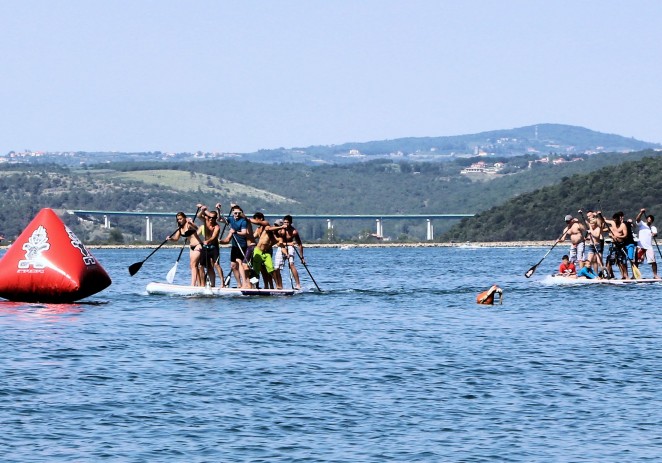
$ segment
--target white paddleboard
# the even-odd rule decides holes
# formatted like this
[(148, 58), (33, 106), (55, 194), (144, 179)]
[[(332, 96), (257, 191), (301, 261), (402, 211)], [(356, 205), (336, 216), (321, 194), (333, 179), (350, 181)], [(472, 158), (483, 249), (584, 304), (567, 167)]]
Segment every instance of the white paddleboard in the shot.
[(662, 283), (662, 279), (654, 279), (650, 278), (644, 279), (632, 279), (628, 280), (616, 279), (601, 279), (595, 278), (593, 279), (569, 277), (556, 274), (554, 275), (549, 275), (541, 280), (543, 284), (556, 285), (571, 285), (592, 284), (615, 285), (626, 285), (647, 284)]
[(189, 296), (206, 297), (245, 296), (290, 296), (302, 291), (293, 289), (251, 289), (191, 286), (152, 282), (147, 285), (146, 290), (148, 294), (155, 295)]

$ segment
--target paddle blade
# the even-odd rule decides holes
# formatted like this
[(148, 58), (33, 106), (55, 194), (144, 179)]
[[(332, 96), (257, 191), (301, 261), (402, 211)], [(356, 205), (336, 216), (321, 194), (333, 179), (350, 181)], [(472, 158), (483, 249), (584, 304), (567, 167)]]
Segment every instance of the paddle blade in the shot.
[(131, 276), (135, 275), (140, 269), (142, 266), (144, 261), (140, 261), (142, 262), (137, 262), (129, 266), (129, 272)]
[(177, 261), (167, 274), (166, 277), (166, 281), (170, 284), (172, 284), (174, 280), (177, 269), (178, 263)]
[(635, 278), (636, 279), (641, 279), (641, 273), (636, 265), (632, 264), (631, 266), (633, 274), (633, 275)]
[(534, 273), (537, 267), (537, 265), (536, 265), (532, 267), (524, 274), (526, 278), (530, 278)]

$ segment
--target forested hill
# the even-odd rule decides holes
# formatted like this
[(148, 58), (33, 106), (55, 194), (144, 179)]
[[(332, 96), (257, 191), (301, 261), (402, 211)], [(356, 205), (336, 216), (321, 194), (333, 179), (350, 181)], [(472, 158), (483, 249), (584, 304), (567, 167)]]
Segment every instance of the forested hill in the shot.
[[(8, 241), (18, 235), (40, 208), (117, 211), (192, 212), (196, 203), (239, 203), (248, 211), (261, 211), (267, 214), (432, 214), (479, 213), (504, 203), (514, 196), (533, 191), (543, 186), (556, 184), (566, 177), (593, 172), (599, 169), (662, 154), (652, 150), (631, 153), (607, 153), (585, 156), (584, 160), (557, 164), (536, 162), (534, 157), (509, 158), (510, 171), (492, 178), (474, 181), (459, 172), (471, 159), (440, 163), (415, 163), (380, 160), (349, 165), (308, 166), (301, 164), (271, 164), (231, 161), (120, 163), (73, 168), (50, 165), (0, 164), (0, 191), (3, 201), (0, 211), (0, 232)], [(113, 240), (137, 241), (143, 236), (144, 224), (140, 219), (113, 220)], [(78, 223), (75, 217), (67, 216), (67, 223), (84, 242), (103, 241), (109, 231), (100, 229), (99, 222)], [(418, 240), (424, 233), (422, 223), (411, 225), (403, 221), (390, 227), (389, 236), (403, 240)], [(337, 240), (358, 239), (362, 228), (373, 225), (357, 223), (338, 227)], [(310, 228), (303, 230), (308, 240), (325, 240), (325, 224), (309, 221)], [(154, 236), (167, 236), (172, 220), (154, 222)], [(442, 221), (435, 223), (437, 235), (441, 235), (453, 223)], [(599, 196), (605, 200), (600, 189), (593, 189), (594, 204)], [(509, 239), (525, 238), (518, 233), (509, 233)], [(618, 183), (604, 186), (606, 192), (622, 184)], [(562, 203), (555, 198), (544, 205), (550, 206)], [(554, 213), (563, 216), (567, 211), (560, 210)], [(478, 239), (473, 232), (467, 239)], [(502, 234), (489, 239), (503, 239)], [(546, 237), (543, 229), (537, 236)], [(495, 229), (506, 227), (505, 222)]]
[(626, 217), (634, 219), (641, 208), (646, 208), (648, 213), (659, 217), (662, 223), (662, 157), (658, 156), (604, 168), (586, 175), (577, 175), (563, 179), (561, 183), (517, 196), (470, 219), (463, 220), (444, 235), (441, 240), (474, 241), (545, 240), (558, 238), (564, 227), (564, 215), (569, 214), (576, 216), (579, 209), (600, 209), (605, 217), (611, 218), (612, 214), (618, 211), (623, 211)]

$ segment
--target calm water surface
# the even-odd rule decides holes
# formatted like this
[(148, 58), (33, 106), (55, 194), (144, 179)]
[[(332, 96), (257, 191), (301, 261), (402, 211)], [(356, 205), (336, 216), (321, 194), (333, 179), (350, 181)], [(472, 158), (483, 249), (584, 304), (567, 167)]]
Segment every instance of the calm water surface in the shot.
[[(662, 462), (662, 284), (625, 287), (545, 285), (541, 280), (553, 270), (564, 250), (551, 254), (530, 280), (522, 276), (548, 249), (355, 248), (306, 250), (308, 266), (324, 293), (318, 294), (304, 269), (300, 269), (306, 292), (296, 297), (192, 299), (146, 295), (144, 288), (149, 281), (162, 281), (176, 260), (177, 249), (161, 249), (131, 278), (127, 266), (145, 257), (150, 250), (94, 250), (113, 280), (113, 286), (82, 304), (52, 305), (0, 302), (0, 332), (3, 355), (0, 361), (0, 462), (317, 462), (415, 462)], [(504, 304), (491, 307), (475, 305), (475, 296), (495, 282), (505, 289)], [(189, 277), (186, 266), (180, 265), (176, 279), (183, 284)]]

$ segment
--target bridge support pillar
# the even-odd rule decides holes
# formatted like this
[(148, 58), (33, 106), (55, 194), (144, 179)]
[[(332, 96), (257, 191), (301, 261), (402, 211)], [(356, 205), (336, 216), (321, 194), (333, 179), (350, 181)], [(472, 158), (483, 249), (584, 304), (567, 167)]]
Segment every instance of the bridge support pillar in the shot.
[(430, 241), (434, 239), (434, 227), (433, 227), (431, 219), (427, 219), (427, 229), (426, 238), (429, 242)]
[(331, 219), (327, 219), (327, 237), (328, 239), (332, 239), (334, 236), (334, 225), (332, 220)]
[(376, 233), (377, 237), (383, 237), (383, 231), (382, 220), (380, 219), (376, 219)]
[(109, 229), (111, 228), (110, 223), (109, 217), (106, 215), (104, 215), (104, 227), (105, 229)]
[(153, 240), (152, 227), (152, 222), (149, 216), (146, 216), (146, 229), (145, 227), (146, 235), (146, 241), (150, 242)]

